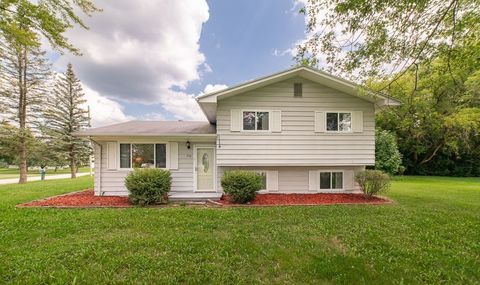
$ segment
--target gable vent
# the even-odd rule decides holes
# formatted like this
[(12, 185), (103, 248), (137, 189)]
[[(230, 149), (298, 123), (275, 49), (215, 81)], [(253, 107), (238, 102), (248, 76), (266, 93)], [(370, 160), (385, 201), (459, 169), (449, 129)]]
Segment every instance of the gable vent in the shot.
[(302, 97), (303, 90), (302, 89), (302, 83), (294, 83), (294, 97)]

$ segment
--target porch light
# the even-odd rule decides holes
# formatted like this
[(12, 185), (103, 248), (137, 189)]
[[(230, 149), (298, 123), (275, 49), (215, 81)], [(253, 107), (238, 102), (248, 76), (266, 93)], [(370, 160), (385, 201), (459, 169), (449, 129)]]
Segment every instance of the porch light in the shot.
[(190, 141), (188, 139), (186, 143), (187, 149), (190, 149), (191, 147)]

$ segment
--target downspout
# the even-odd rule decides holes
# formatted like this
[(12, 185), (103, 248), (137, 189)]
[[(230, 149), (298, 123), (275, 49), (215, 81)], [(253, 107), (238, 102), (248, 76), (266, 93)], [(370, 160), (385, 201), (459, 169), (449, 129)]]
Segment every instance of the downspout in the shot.
[[(90, 140), (100, 148), (99, 169), (98, 167), (99, 171), (99, 196), (103, 196), (102, 193), (102, 163), (103, 159), (102, 155), (103, 151), (103, 146), (99, 143), (96, 141), (91, 138), (93, 137), (89, 137)], [(97, 166), (97, 163), (96, 164)]]

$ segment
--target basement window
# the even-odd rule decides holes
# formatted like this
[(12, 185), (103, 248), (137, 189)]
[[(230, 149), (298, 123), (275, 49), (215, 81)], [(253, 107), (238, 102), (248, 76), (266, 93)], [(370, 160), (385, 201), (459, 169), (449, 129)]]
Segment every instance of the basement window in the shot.
[(320, 189), (324, 190), (329, 189), (343, 189), (343, 172), (320, 172)]

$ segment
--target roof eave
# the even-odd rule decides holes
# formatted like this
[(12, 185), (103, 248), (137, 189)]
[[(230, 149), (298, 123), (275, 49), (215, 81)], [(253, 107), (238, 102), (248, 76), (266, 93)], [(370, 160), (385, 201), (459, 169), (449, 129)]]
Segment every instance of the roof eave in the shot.
[(215, 134), (200, 134), (178, 133), (170, 133), (148, 134), (144, 134), (132, 133), (128, 134), (122, 133), (99, 133), (77, 132), (72, 134), (75, 136), (80, 137), (129, 137), (133, 136), (144, 137), (177, 137), (181, 136), (190, 137), (214, 137), (217, 135)]

